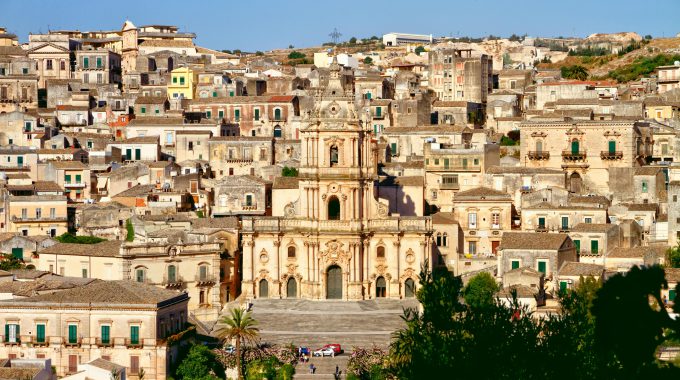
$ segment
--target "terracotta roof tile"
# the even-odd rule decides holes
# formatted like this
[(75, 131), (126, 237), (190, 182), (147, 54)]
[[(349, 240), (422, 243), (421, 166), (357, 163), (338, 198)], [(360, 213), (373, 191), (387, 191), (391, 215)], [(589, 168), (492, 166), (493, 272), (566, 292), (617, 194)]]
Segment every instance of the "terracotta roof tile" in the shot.
[(516, 249), (539, 250), (558, 250), (569, 236), (561, 233), (548, 233), (526, 232), (506, 232), (503, 235), (499, 249)]

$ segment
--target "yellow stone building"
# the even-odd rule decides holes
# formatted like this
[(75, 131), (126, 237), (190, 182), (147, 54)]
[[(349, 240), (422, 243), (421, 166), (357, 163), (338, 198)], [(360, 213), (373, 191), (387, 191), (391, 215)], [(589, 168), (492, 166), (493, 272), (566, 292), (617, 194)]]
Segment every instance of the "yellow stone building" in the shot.
[(168, 99), (194, 99), (195, 91), (198, 80), (198, 74), (188, 67), (181, 67), (173, 70), (171, 73), (171, 79), (167, 86)]

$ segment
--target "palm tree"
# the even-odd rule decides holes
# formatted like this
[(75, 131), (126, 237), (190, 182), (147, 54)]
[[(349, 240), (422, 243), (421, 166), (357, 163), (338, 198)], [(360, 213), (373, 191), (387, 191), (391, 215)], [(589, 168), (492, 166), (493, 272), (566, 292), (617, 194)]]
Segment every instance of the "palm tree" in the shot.
[(257, 322), (252, 318), (251, 313), (240, 308), (235, 308), (230, 310), (230, 316), (225, 316), (220, 319), (219, 323), (225, 325), (217, 330), (217, 337), (224, 342), (236, 339), (235, 345), (236, 355), (237, 362), (236, 362), (239, 380), (243, 379), (241, 360), (241, 342), (251, 342), (255, 341), (259, 334), (259, 330), (256, 326)]

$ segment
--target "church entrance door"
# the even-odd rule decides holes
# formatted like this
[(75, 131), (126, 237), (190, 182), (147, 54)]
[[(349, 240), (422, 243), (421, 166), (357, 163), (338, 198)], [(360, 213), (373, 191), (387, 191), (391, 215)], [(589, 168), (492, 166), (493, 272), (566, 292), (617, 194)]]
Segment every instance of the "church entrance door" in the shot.
[(327, 273), (327, 280), (326, 284), (327, 288), (327, 299), (342, 299), (342, 271), (340, 267), (336, 265), (332, 265), (334, 266), (329, 267)]

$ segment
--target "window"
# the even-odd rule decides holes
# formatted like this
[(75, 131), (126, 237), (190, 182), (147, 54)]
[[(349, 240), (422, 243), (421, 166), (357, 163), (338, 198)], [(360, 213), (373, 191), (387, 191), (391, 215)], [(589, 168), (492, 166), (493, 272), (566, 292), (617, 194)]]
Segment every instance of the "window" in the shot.
[(22, 218), (23, 219), (27, 219), (27, 210), (26, 208), (22, 208), (21, 212)]
[(168, 283), (172, 283), (176, 282), (176, 268), (174, 265), (170, 265), (167, 269), (167, 281)]
[(616, 151), (616, 141), (612, 140), (611, 139), (608, 143), (608, 148), (609, 154), (614, 154)]
[(172, 83), (175, 84), (177, 83), (177, 79), (179, 79), (175, 76), (173, 76), (172, 79)]
[(491, 227), (495, 229), (501, 228), (500, 227), (500, 213), (496, 212), (495, 212), (491, 214)]
[(60, 63), (60, 70), (66, 70), (66, 65), (64, 60), (61, 60)]
[(224, 112), (223, 110), (219, 110), (218, 113), (218, 118), (221, 119), (224, 117)]
[(473, 212), (474, 213), (468, 213), (468, 228), (471, 229), (476, 229), (477, 227), (477, 214)]
[(544, 274), (548, 273), (547, 272), (547, 265), (546, 261), (538, 261), (538, 271)]
[(108, 325), (102, 325), (101, 328), (101, 341), (103, 344), (107, 344), (110, 343), (110, 326)]
[(41, 323), (36, 325), (36, 341), (39, 343), (45, 343), (46, 341), (45, 327), (46, 327), (44, 323)]
[(240, 119), (240, 111), (239, 109), (235, 109), (234, 112), (234, 118), (236, 122), (237, 120), (237, 123)]
[(648, 185), (647, 181), (642, 181), (641, 186), (642, 184), (642, 191), (643, 193), (647, 193), (648, 191)]
[(83, 82), (85, 83), (89, 83), (89, 75), (90, 74), (86, 73), (84, 74), (83, 75)]
[(390, 147), (391, 151), (391, 155), (394, 156), (398, 155), (397, 143), (391, 143)]
[(140, 326), (130, 326), (130, 338), (131, 344), (139, 344), (140, 338), (139, 340), (139, 336)]
[(20, 341), (20, 325), (15, 323), (9, 323), (5, 325), (5, 342), (15, 343), (19, 343)]
[(206, 111), (206, 118), (210, 119), (212, 116), (212, 112), (210, 111)]
[(338, 147), (335, 145), (334, 145), (330, 147), (330, 166), (334, 166), (338, 164), (338, 158), (339, 160), (338, 153)]
[(382, 117), (382, 107), (376, 107), (376, 117)]
[(22, 69), (22, 74), (27, 75), (29, 71), (29, 69), (25, 67), (23, 68)]
[(573, 240), (574, 245), (577, 253), (581, 252), (580, 251), (580, 240)]
[(212, 97), (217, 97), (217, 93), (218, 92), (214, 91), (213, 90)]
[(385, 258), (385, 247), (381, 246), (380, 245), (377, 249), (376, 254), (377, 258)]
[(253, 205), (253, 201), (252, 196), (251, 194), (247, 194), (245, 198), (245, 205), (249, 207)]
[(569, 227), (569, 218), (565, 216), (561, 217), (561, 229), (563, 230), (567, 230)]
[(40, 208), (36, 208), (36, 219), (41, 219), (42, 215), (42, 209)]
[(477, 242), (475, 241), (472, 241), (468, 242), (468, 251), (470, 255), (476, 255), (476, 248)]
[(597, 240), (591, 240), (591, 254), (599, 254), (599, 241)]
[(442, 246), (447, 247), (448, 245), (448, 236), (446, 232), (442, 234)]
[(130, 356), (130, 373), (133, 374), (138, 374), (139, 372), (139, 356)]
[(539, 217), (538, 220), (538, 228), (543, 229), (545, 229), (546, 226), (545, 221), (545, 217)]
[(87, 278), (88, 276), (88, 270), (86, 268), (82, 268), (82, 278)]
[(179, 83), (180, 85), (184, 85), (185, 83), (185, 78), (182, 76), (180, 76), (179, 79)]
[(274, 120), (277, 121), (281, 121), (282, 119), (282, 113), (280, 108), (276, 108), (274, 111)]
[(46, 70), (52, 70), (53, 68), (53, 60), (49, 59), (47, 59), (46, 62)]
[(99, 84), (103, 83), (103, 75), (101, 73), (97, 73), (97, 83)]
[(75, 174), (75, 179), (76, 179), (75, 183), (79, 183), (78, 184), (82, 182), (82, 175), (78, 174), (76, 176)]
[(69, 324), (68, 327), (68, 343), (72, 344), (76, 344), (78, 340), (78, 330), (77, 325), (73, 324)]
[(593, 223), (592, 222), (592, 218), (590, 217), (585, 217), (584, 219), (584, 223), (589, 224)]
[(146, 107), (141, 107), (141, 113), (144, 114), (146, 113)]
[(295, 258), (296, 256), (296, 248), (293, 246), (289, 246), (287, 249), (287, 257), (290, 258)]
[(146, 277), (145, 270), (142, 268), (138, 268), (135, 272), (135, 278), (137, 282), (141, 283), (145, 282)]

